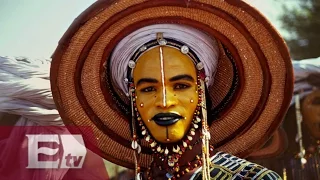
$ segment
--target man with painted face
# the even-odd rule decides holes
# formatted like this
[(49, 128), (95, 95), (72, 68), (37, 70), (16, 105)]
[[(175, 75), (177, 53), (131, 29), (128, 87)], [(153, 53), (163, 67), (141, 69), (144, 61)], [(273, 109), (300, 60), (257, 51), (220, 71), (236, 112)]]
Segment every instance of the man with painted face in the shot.
[(117, 1), (116, 3), (99, 1), (86, 11), (74, 24), (62, 40), (53, 57), (51, 84), (59, 111), (66, 123), (71, 123), (78, 126), (89, 126), (93, 128), (103, 157), (115, 163), (135, 170), (137, 179), (274, 179), (281, 179), (278, 174), (261, 166), (235, 156), (245, 157), (263, 144), (278, 126), (290, 103), (292, 88), (292, 69), (289, 56), (284, 42), (266, 20), (250, 6), (241, 1), (236, 3), (227, 1), (202, 2), (198, 1), (148, 1), (144, 2), (132, 1)]
[[(143, 137), (149, 144), (155, 155), (153, 163), (147, 172), (147, 179), (161, 179), (165, 177), (169, 179), (180, 178), (184, 179), (195, 178), (198, 167), (202, 167), (203, 173), (196, 175), (205, 178), (229, 178), (240, 177), (241, 173), (251, 174), (244, 170), (246, 166), (250, 167), (252, 173), (252, 177), (267, 179), (280, 179), (277, 174), (252, 163), (237, 158), (228, 154), (222, 153), (214, 156), (213, 147), (208, 146), (210, 137), (206, 109), (207, 101), (212, 101), (205, 98), (206, 84), (211, 85), (216, 71), (219, 49), (217, 41), (196, 29), (180, 25), (162, 24), (144, 27), (130, 34), (121, 41), (115, 49), (111, 58), (111, 66), (117, 66), (119, 62), (127, 61), (127, 57), (131, 57), (128, 63), (128, 70), (124, 74), (128, 77), (122, 77), (128, 85), (128, 90), (123, 89), (124, 93), (128, 93), (132, 103), (132, 120), (134, 128), (134, 137)], [(136, 40), (149, 39), (146, 43), (139, 46), (120, 46), (124, 44), (135, 44)], [(138, 140), (133, 139), (132, 148), (139, 149)], [(228, 164), (225, 171), (218, 166)], [(119, 79), (115, 79), (119, 83), (123, 83)], [(210, 161), (219, 161), (214, 163)]]

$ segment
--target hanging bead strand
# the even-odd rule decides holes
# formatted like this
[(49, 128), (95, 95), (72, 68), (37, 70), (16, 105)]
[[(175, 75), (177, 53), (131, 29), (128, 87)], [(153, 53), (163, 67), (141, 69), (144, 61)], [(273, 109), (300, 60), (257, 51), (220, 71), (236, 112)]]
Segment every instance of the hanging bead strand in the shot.
[(129, 89), (131, 105), (131, 112), (132, 120), (131, 118), (133, 136), (131, 147), (133, 148), (134, 152), (135, 171), (135, 180), (141, 180), (140, 171), (140, 167), (138, 162), (139, 160), (139, 154), (141, 151), (141, 147), (138, 142), (136, 127), (135, 121), (135, 88), (133, 83), (130, 83), (129, 85)]
[(199, 78), (198, 78), (200, 82), (198, 87), (200, 87), (199, 92), (199, 98), (201, 106), (202, 122), (202, 129), (201, 133), (202, 145), (202, 160), (203, 164), (202, 166), (203, 176), (203, 180), (210, 180), (210, 166), (211, 162), (210, 161), (209, 142), (210, 138), (210, 134), (208, 130), (207, 117), (207, 112), (205, 90), (205, 74), (203, 68), (199, 68)]

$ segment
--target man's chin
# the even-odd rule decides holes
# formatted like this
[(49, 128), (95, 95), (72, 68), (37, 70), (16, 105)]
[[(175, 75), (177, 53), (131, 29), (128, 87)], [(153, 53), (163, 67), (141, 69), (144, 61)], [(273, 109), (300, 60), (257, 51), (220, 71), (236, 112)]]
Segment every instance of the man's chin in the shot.
[(168, 136), (171, 144), (172, 143), (177, 142), (181, 140), (182, 140), (183, 136), (184, 138), (185, 133), (186, 133), (184, 129), (180, 127), (172, 127), (170, 128), (169, 126), (168, 131)]
[(156, 130), (156, 133), (154, 135), (151, 131), (151, 133), (155, 139), (157, 141), (161, 143), (173, 143), (181, 141), (187, 132), (185, 128), (184, 129), (184, 125), (180, 119), (178, 122), (169, 126), (160, 126), (155, 124), (155, 125), (152, 130)]

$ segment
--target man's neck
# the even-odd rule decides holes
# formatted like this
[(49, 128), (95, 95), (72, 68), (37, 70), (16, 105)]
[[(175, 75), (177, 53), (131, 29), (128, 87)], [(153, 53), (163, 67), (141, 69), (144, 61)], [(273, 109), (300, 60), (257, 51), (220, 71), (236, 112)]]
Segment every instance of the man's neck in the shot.
[(200, 131), (198, 130), (195, 135), (192, 141), (190, 141), (190, 145), (192, 148), (187, 147), (185, 152), (181, 154), (180, 158), (178, 160), (179, 171), (177, 172), (175, 171), (171, 172), (168, 168), (168, 161), (161, 156), (157, 156), (156, 154), (153, 156), (154, 160), (150, 168), (150, 175), (153, 177), (151, 178), (157, 180), (157, 179), (161, 180), (165, 178), (167, 174), (167, 173), (172, 174), (176, 174), (178, 173), (180, 177), (179, 179), (189, 179), (196, 170), (197, 169), (201, 166), (202, 150), (202, 145), (200, 137)]

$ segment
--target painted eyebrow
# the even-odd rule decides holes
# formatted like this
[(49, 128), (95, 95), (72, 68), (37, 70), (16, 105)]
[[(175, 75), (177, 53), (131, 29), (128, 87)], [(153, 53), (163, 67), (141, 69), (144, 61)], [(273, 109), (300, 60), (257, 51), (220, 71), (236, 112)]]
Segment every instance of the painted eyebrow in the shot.
[(142, 78), (137, 82), (137, 86), (138, 86), (144, 83), (158, 83), (158, 80), (151, 78)]
[(171, 78), (168, 80), (170, 81), (173, 82), (171, 81), (185, 80), (193, 82), (195, 81), (193, 77), (187, 74), (181, 74), (183, 75), (178, 75)]

